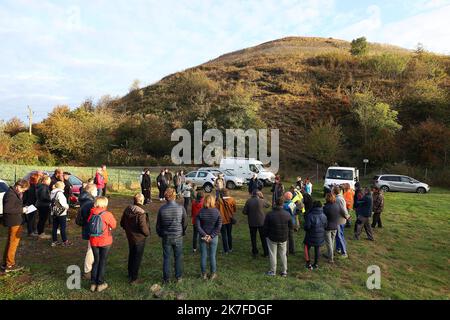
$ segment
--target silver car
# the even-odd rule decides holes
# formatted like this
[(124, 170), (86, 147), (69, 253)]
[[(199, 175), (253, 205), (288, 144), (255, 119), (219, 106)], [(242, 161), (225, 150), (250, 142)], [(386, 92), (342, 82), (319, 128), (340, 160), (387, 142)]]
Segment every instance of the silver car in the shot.
[(375, 186), (380, 188), (385, 192), (391, 191), (406, 192), (415, 192), (423, 194), (429, 192), (430, 188), (428, 184), (419, 181), (413, 178), (407, 176), (390, 174), (379, 175), (374, 177), (373, 182)]
[(214, 173), (208, 171), (198, 170), (199, 171), (194, 171), (190, 172), (185, 175), (185, 179), (187, 183), (192, 183), (197, 187), (203, 188), (205, 192), (210, 193), (213, 189), (214, 183), (217, 177)]
[(223, 170), (213, 167), (203, 167), (197, 170), (212, 172), (214, 175), (218, 176), (220, 173), (224, 174), (224, 178), (226, 186), (227, 189), (231, 189), (240, 188), (242, 187), (244, 183), (243, 179), (236, 176), (229, 170)]

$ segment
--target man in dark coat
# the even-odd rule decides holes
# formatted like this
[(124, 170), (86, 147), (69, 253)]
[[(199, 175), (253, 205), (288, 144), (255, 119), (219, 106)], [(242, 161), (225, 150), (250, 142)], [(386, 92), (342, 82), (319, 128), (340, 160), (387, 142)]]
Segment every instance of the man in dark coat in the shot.
[(253, 195), (253, 192), (256, 191), (261, 191), (263, 187), (263, 183), (257, 178), (257, 174), (255, 173), (249, 181), (248, 187), (248, 191), (250, 195)]
[(371, 227), (374, 228), (378, 225), (379, 228), (383, 228), (382, 227), (381, 215), (384, 209), (384, 197), (383, 193), (381, 189), (377, 187), (373, 187), (373, 216), (372, 223)]
[(145, 199), (144, 195), (140, 194), (136, 194), (134, 197), (134, 204), (127, 207), (123, 213), (120, 224), (125, 231), (127, 236), (129, 247), (128, 270), (128, 276), (130, 284), (133, 284), (137, 283), (139, 270), (141, 264), (147, 237), (150, 235), (149, 220), (148, 214), (143, 207)]
[(146, 205), (151, 202), (151, 178), (149, 169), (145, 168), (147, 169), (144, 169), (144, 173), (142, 174), (141, 189), (143, 195), (145, 196), (144, 205)]
[(293, 229), (293, 225), (291, 217), (289, 213), (283, 209), (284, 197), (278, 198), (272, 211), (266, 215), (264, 225), (264, 230), (263, 232), (266, 236), (269, 254), (270, 269), (266, 274), (270, 276), (276, 276), (277, 254), (278, 252), (281, 262), (281, 277), (287, 277), (287, 247), (289, 231)]
[(272, 194), (272, 206), (275, 207), (278, 202), (278, 199), (283, 198), (284, 192), (284, 187), (282, 183), (281, 182), (281, 177), (276, 175), (275, 182), (273, 185), (271, 190)]
[[(314, 269), (318, 269), (318, 264), (320, 253), (320, 246), (324, 245), (325, 239), (325, 231), (328, 222), (322, 208), (322, 203), (319, 201), (315, 201), (311, 210), (307, 214), (305, 218), (304, 230), (306, 231), (304, 242), (305, 246), (305, 253), (306, 267), (311, 270)], [(315, 264), (311, 265), (310, 252), (311, 247), (314, 247), (315, 255), (314, 263)]]
[(268, 256), (268, 248), (263, 229), (264, 225), (265, 215), (264, 209), (270, 207), (270, 204), (265, 201), (262, 192), (254, 190), (251, 198), (247, 200), (244, 206), (243, 210), (243, 214), (248, 216), (248, 221), (250, 233), (251, 242), (252, 246), (252, 253), (255, 258), (258, 254), (258, 250), (257, 246), (256, 237), (257, 231), (259, 233), (264, 254), (263, 256), (266, 257)]
[(356, 212), (357, 218), (355, 225), (355, 234), (354, 236), (355, 240), (359, 240), (359, 239), (363, 226), (367, 235), (369, 241), (374, 241), (373, 234), (370, 222), (370, 218), (372, 214), (372, 197), (370, 189), (366, 188), (363, 193), (363, 197), (354, 204)]
[(22, 229), (22, 225), (25, 221), (24, 214), (27, 210), (27, 208), (23, 206), (23, 194), (29, 187), (29, 182), (25, 180), (20, 180), (6, 192), (3, 198), (3, 222), (4, 226), (8, 227), (8, 234), (1, 268), (3, 272), (7, 273), (21, 270), (23, 267), (16, 265), (15, 256), (20, 242)]
[(165, 170), (161, 170), (161, 171), (157, 178), (157, 184), (159, 192), (159, 199), (161, 203), (164, 199), (164, 194), (168, 186), (168, 182), (165, 175)]

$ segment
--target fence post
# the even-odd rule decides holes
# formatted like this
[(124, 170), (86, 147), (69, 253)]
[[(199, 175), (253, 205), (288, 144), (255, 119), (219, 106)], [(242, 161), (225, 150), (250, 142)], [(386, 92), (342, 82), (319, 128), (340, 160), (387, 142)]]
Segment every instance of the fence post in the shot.
[(17, 179), (17, 168), (15, 165), (14, 170), (14, 179), (13, 184), (16, 183)]

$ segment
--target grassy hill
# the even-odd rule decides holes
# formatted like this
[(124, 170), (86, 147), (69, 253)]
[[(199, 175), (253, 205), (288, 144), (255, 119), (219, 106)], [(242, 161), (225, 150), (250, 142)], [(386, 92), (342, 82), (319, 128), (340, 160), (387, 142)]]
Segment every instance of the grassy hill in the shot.
[(300, 163), (309, 156), (305, 150), (299, 150), (294, 155), (289, 147), (293, 144), (305, 140), (306, 132), (315, 122), (333, 117), (344, 127), (344, 133), (349, 137), (354, 134), (355, 124), (350, 114), (351, 104), (350, 97), (353, 93), (368, 87), (378, 97), (395, 108), (400, 108), (405, 92), (415, 80), (435, 78), (433, 66), (440, 68), (441, 72), (437, 81), (440, 88), (449, 91), (450, 87), (449, 73), (450, 60), (449, 56), (440, 56), (428, 54), (425, 62), (418, 66), (415, 60), (415, 53), (398, 47), (380, 44), (369, 44), (369, 54), (363, 57), (355, 57), (350, 54), (350, 43), (342, 40), (319, 38), (289, 37), (223, 55), (202, 65), (165, 77), (159, 82), (123, 97), (119, 104), (126, 111), (131, 114), (157, 114), (164, 119), (169, 127), (175, 128), (180, 126), (183, 110), (190, 109), (192, 102), (179, 103), (181, 91), (192, 92), (179, 85), (180, 80), (193, 74), (197, 76), (196, 81), (201, 83), (193, 89), (208, 91), (212, 87), (218, 87), (221, 93), (226, 96), (229, 90), (239, 89), (247, 94), (253, 102), (257, 103), (257, 113), (268, 128), (277, 128), (281, 130), (281, 157), (285, 163), (295, 162)]

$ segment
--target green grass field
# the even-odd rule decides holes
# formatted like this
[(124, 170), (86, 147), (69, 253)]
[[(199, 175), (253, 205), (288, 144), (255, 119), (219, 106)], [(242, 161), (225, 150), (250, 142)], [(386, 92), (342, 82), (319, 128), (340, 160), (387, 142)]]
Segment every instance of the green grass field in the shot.
[[(310, 271), (305, 269), (302, 243), (304, 235), (303, 231), (296, 234), (296, 255), (288, 258), (289, 276), (285, 279), (280, 277), (270, 278), (264, 275), (268, 268), (268, 260), (262, 257), (252, 258), (246, 217), (240, 213), (247, 195), (246, 190), (234, 192), (239, 204), (238, 221), (233, 230), (234, 252), (227, 256), (221, 255), (221, 244), (218, 251), (218, 270), (219, 278), (214, 282), (199, 279), (200, 267), (200, 255), (191, 253), (191, 226), (189, 226), (184, 244), (184, 281), (180, 284), (173, 284), (163, 287), (164, 292), (163, 299), (342, 299), (449, 299), (450, 261), (449, 249), (450, 229), (449, 190), (433, 188), (431, 193), (425, 195), (396, 193), (386, 193), (386, 207), (383, 216), (384, 229), (375, 229), (375, 242), (366, 241), (364, 233), (360, 241), (353, 241), (351, 229), (346, 229), (349, 255), (349, 260), (337, 260), (336, 265), (330, 265), (322, 258), (320, 270)], [(111, 288), (101, 293), (89, 293), (87, 280), (83, 280), (81, 290), (68, 290), (66, 286), (66, 267), (74, 264), (82, 266), (87, 243), (81, 240), (79, 227), (71, 219), (68, 237), (76, 243), (72, 248), (51, 248), (49, 241), (30, 239), (24, 235), (17, 256), (18, 262), (26, 267), (23, 272), (0, 276), (0, 299), (155, 299), (149, 287), (156, 283), (161, 283), (162, 271), (162, 252), (159, 239), (154, 229), (156, 211), (160, 204), (154, 202), (151, 206), (152, 235), (148, 241), (141, 269), (142, 284), (132, 287), (128, 285), (126, 268), (128, 251), (125, 233), (119, 228), (115, 233), (115, 240), (109, 258), (106, 277)], [(371, 265), (378, 265), (381, 269), (381, 290), (370, 290), (366, 289), (367, 269)], [(118, 220), (126, 204), (130, 202), (129, 194), (111, 194), (110, 208)], [(0, 249), (5, 245), (6, 228), (2, 227), (0, 233)], [(322, 198), (320, 192), (315, 192), (315, 198)], [(269, 198), (268, 188), (264, 191)]]

